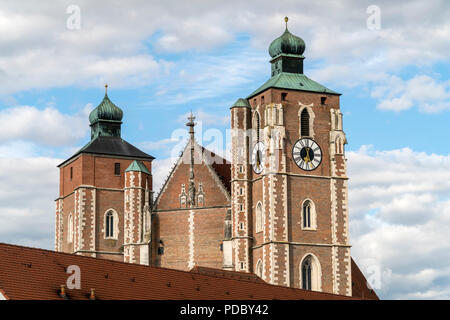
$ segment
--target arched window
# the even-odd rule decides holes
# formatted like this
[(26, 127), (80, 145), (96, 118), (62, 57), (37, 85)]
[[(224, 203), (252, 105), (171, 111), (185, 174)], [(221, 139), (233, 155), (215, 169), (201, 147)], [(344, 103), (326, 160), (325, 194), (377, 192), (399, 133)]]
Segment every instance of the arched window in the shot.
[(317, 258), (311, 254), (307, 254), (303, 259), (300, 266), (300, 276), (301, 288), (307, 290), (322, 291), (321, 284), (321, 269), (320, 264)]
[(263, 229), (263, 219), (262, 206), (261, 202), (258, 202), (256, 209), (256, 231), (257, 233), (262, 231)]
[(310, 136), (310, 116), (308, 111), (305, 107), (301, 113), (300, 122), (301, 127), (300, 134), (302, 136)]
[(67, 229), (68, 233), (68, 243), (72, 243), (73, 241), (73, 218), (72, 213), (70, 213), (68, 219)]
[(255, 268), (256, 274), (257, 276), (261, 278), (262, 278), (263, 274), (263, 265), (261, 259), (259, 259), (256, 265), (256, 270)]
[(108, 238), (113, 238), (114, 236), (114, 215), (112, 211), (108, 211), (106, 215), (106, 228), (105, 237)]
[(118, 239), (119, 229), (119, 217), (117, 213), (113, 208), (107, 210), (104, 216), (104, 227), (105, 225), (104, 234), (106, 239)]
[(315, 205), (313, 201), (309, 199), (306, 199), (303, 203), (301, 207), (302, 211), (301, 212), (301, 225), (302, 229), (311, 230), (316, 230), (317, 226), (316, 219), (316, 212)]

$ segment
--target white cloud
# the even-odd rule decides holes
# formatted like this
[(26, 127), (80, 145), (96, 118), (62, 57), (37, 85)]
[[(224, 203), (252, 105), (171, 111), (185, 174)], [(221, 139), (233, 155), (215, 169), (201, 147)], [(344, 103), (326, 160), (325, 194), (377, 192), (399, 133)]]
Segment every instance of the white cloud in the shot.
[(427, 113), (435, 113), (443, 110), (450, 109), (450, 81), (439, 81), (427, 75), (417, 75), (412, 78), (405, 81), (395, 76), (390, 77), (386, 82), (375, 87), (371, 95), (381, 100), (377, 107), (383, 110), (401, 111), (417, 106), (420, 111)]
[(157, 195), (167, 178), (173, 167), (178, 159), (179, 158), (168, 158), (164, 159), (157, 159), (153, 160), (152, 165), (153, 187), (154, 192), (155, 190), (155, 196), (158, 196)]
[[(307, 46), (306, 56), (308, 60), (324, 62), (321, 67), (311, 71), (311, 65), (305, 68), (320, 81), (324, 80), (343, 85), (361, 85), (412, 64), (425, 67), (435, 62), (445, 60), (450, 47), (448, 40), (450, 32), (448, 17), (450, 6), (442, 1), (405, 1), (393, 3), (386, 0), (377, 1), (381, 11), (381, 30), (368, 30), (366, 24), (368, 3), (349, 1), (322, 1), (318, 3), (307, 1), (283, 1), (275, 3), (269, 0), (259, 1), (257, 6), (250, 2), (235, 1), (199, 1), (192, 3), (176, 1), (151, 2), (130, 1), (123, 5), (102, 1), (89, 1), (81, 0), (77, 2), (81, 10), (81, 30), (69, 30), (66, 26), (68, 2), (57, 3), (41, 1), (19, 2), (1, 1), (0, 23), (0, 86), (3, 93), (17, 92), (24, 89), (57, 87), (70, 85), (89, 86), (99, 86), (106, 81), (116, 87), (127, 86), (141, 86), (156, 79), (170, 68), (165, 61), (155, 59), (151, 53), (214, 50), (218, 53), (224, 45), (229, 44), (240, 35), (250, 35), (251, 46), (258, 51), (259, 56), (267, 61), (268, 55), (262, 55), (272, 40), (283, 32), (283, 18), (286, 13), (290, 16), (289, 27), (291, 31), (303, 37)], [(256, 70), (247, 70), (252, 61), (241, 55), (240, 71), (246, 70), (248, 78), (254, 77)], [(223, 73), (216, 69), (213, 73), (218, 79)], [(235, 48), (237, 55), (248, 48)], [(189, 65), (190, 61), (182, 61), (180, 65)]]
[(30, 142), (46, 146), (62, 146), (70, 144), (78, 140), (86, 135), (89, 129), (87, 120), (89, 113), (92, 109), (92, 105), (86, 105), (83, 109), (72, 115), (64, 114), (52, 106), (49, 106), (42, 110), (32, 106), (21, 106), (0, 110), (0, 143), (10, 143), (20, 141)]
[(376, 151), (367, 146), (357, 151), (347, 153), (350, 182), (349, 186), (350, 234), (352, 246), (352, 254), (367, 276), (369, 267), (380, 266), (382, 270), (392, 270), (392, 276), (377, 290), (383, 298), (450, 298), (448, 287), (450, 283), (450, 243), (448, 236), (450, 229), (450, 168), (450, 155), (439, 155), (413, 151), (407, 148), (388, 151)]
[(47, 158), (29, 158), (25, 159), (13, 158), (0, 158), (0, 219), (2, 222), (0, 225), (0, 241), (9, 243), (20, 244), (50, 249), (54, 248), (54, 201), (58, 194), (59, 172), (56, 166), (62, 161), (61, 159)]

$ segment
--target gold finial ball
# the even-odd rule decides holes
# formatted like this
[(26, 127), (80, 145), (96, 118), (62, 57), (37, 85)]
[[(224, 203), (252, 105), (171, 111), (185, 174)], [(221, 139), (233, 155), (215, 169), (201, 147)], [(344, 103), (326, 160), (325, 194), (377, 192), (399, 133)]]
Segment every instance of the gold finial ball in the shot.
[(108, 84), (105, 84), (105, 94), (107, 92)]
[(288, 19), (287, 15), (284, 19), (284, 20), (287, 24), (288, 21)]

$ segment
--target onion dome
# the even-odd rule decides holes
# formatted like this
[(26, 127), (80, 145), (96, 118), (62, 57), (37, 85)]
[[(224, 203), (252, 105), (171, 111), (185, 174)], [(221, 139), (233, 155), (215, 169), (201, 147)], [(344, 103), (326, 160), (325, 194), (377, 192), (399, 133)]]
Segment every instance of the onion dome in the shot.
[(113, 121), (120, 122), (123, 117), (123, 111), (112, 102), (107, 95), (107, 85), (105, 85), (105, 95), (101, 103), (90, 113), (89, 118), (90, 123), (93, 124), (99, 121), (105, 120), (108, 121)]
[(286, 27), (285, 32), (279, 37), (272, 42), (269, 47), (269, 55), (273, 58), (281, 54), (285, 54), (302, 55), (305, 50), (305, 42), (301, 38), (294, 35), (290, 33), (287, 27), (287, 22), (289, 18), (285, 17)]

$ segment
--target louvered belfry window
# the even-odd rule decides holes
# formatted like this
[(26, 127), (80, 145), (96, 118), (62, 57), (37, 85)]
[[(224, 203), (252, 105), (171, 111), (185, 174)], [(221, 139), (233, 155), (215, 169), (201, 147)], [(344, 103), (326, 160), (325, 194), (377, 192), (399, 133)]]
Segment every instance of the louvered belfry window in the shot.
[(301, 113), (301, 136), (310, 136), (310, 117), (308, 112), (307, 109), (304, 109)]

